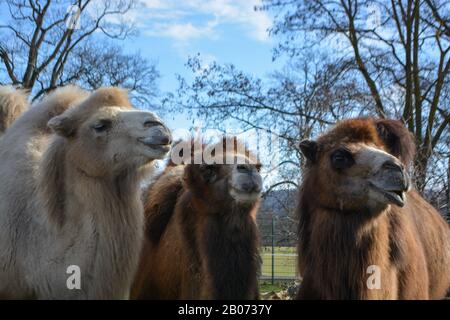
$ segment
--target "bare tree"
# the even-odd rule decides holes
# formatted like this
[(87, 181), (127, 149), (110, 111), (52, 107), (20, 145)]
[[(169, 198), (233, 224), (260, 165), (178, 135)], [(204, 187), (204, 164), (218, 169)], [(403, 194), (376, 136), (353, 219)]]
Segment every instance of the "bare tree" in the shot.
[(431, 10), (432, 16), (431, 14), (432, 19), (426, 19), (425, 21), (436, 30), (444, 34), (448, 37), (450, 37), (450, 9), (448, 1), (434, 0), (425, 0), (425, 5)]
[[(360, 82), (366, 86), (373, 101), (373, 113), (382, 116), (401, 117), (415, 136), (418, 147), (418, 156), (415, 165), (415, 180), (419, 190), (423, 190), (426, 185), (430, 161), (439, 145), (447, 140), (450, 123), (450, 116), (448, 95), (444, 93), (449, 84), (450, 59), (449, 24), (449, 9), (447, 1), (433, 0), (368, 1), (342, 0), (325, 1), (321, 0), (302, 1), (282, 0), (265, 0), (265, 5), (258, 9), (271, 10), (276, 13), (276, 19), (272, 34), (285, 36), (285, 40), (281, 42), (277, 49), (278, 54), (285, 52), (294, 55), (304, 50), (331, 51), (334, 56), (351, 57), (360, 76)], [(332, 47), (332, 43), (339, 43), (339, 47)], [(449, 156), (448, 143), (445, 153)], [(402, 98), (392, 100), (393, 95)]]
[(153, 99), (158, 95), (157, 81), (160, 76), (155, 64), (142, 57), (140, 53), (125, 53), (122, 47), (109, 41), (93, 41), (87, 40), (80, 46), (73, 51), (72, 55), (59, 79), (57, 86), (64, 85), (70, 83), (76, 83), (85, 88), (94, 90), (101, 86), (120, 86), (127, 89), (131, 92), (131, 97), (135, 105), (148, 107), (152, 105)]
[(209, 124), (224, 131), (234, 122), (242, 131), (259, 130), (279, 137), (280, 162), (272, 164), (271, 172), (266, 172), (266, 176), (273, 176), (276, 171), (278, 177), (274, 183), (266, 186), (266, 193), (279, 188), (296, 188), (302, 159), (297, 147), (299, 141), (309, 137), (345, 115), (349, 115), (364, 109), (367, 103), (366, 96), (353, 80), (351, 66), (346, 60), (330, 60), (323, 56), (310, 55), (301, 59), (293, 61), (284, 69), (271, 75), (269, 80), (265, 81), (250, 76), (230, 65), (220, 65), (215, 62), (204, 68), (199, 55), (190, 59), (187, 65), (196, 76), (191, 83), (180, 77), (180, 86), (178, 92), (165, 100), (165, 109), (170, 110), (177, 110), (181, 107), (194, 117), (204, 119)]
[[(1, 33), (0, 38), (0, 74), (3, 76), (0, 81), (7, 82), (32, 90), (35, 98), (63, 83), (69, 83), (71, 79), (80, 80), (92, 87), (100, 85), (101, 82), (91, 83), (94, 72), (108, 72), (108, 78), (96, 79), (111, 84), (121, 84), (143, 92), (142, 82), (148, 78), (147, 72), (152, 72), (153, 67), (148, 65), (145, 71), (138, 74), (136, 79), (131, 80), (130, 75), (136, 71), (136, 65), (145, 60), (137, 55), (131, 56), (123, 55), (117, 47), (112, 48), (118, 56), (106, 56), (105, 50), (99, 50), (97, 57), (94, 51), (88, 49), (93, 45), (85, 44), (87, 40), (94, 37), (98, 40), (101, 36), (113, 39), (124, 39), (134, 32), (134, 27), (130, 22), (125, 20), (126, 15), (136, 4), (137, 0), (104, 0), (100, 1), (88, 0), (63, 0), (59, 1), (45, 0), (5, 0), (3, 8), (7, 9), (10, 17), (6, 24), (0, 24)], [(85, 74), (74, 74), (74, 68), (80, 61), (80, 53), (89, 53), (84, 61), (94, 68), (94, 60), (97, 58), (96, 71), (84, 67)], [(128, 75), (120, 74), (121, 70), (111, 70), (115, 63), (128, 69)], [(103, 58), (107, 58), (107, 66), (101, 64)], [(132, 61), (125, 61), (128, 57)]]

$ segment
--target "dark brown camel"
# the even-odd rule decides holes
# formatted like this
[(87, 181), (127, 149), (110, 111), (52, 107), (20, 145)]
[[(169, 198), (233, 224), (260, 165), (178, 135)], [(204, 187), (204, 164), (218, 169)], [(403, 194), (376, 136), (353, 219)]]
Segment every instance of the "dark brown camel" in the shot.
[(450, 234), (448, 225), (436, 210), (409, 184), (408, 170), (416, 152), (412, 136), (399, 120), (352, 119), (343, 121), (315, 141), (304, 141), (299, 145), (307, 160), (307, 168), (300, 191), (298, 208), (299, 226), (299, 271), (304, 278), (297, 297), (301, 299), (439, 299), (444, 297), (450, 283)]
[[(232, 164), (198, 164), (178, 165), (170, 164), (165, 171), (148, 190), (145, 197), (146, 227), (146, 238), (140, 264), (131, 295), (135, 299), (254, 299), (258, 297), (258, 275), (260, 266), (258, 230), (255, 221), (259, 203), (262, 180), (259, 171), (260, 165), (251, 160), (255, 158), (248, 152), (241, 153), (236, 139), (225, 139), (211, 149), (214, 150), (223, 149), (223, 159), (230, 155), (224, 147), (227, 142), (235, 144), (231, 154)], [(239, 165), (237, 159), (243, 160)]]

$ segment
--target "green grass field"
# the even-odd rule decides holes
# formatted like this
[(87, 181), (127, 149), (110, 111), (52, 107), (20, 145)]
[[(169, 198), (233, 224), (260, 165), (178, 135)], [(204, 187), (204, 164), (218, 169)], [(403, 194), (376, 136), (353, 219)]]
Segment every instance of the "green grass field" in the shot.
[(276, 292), (276, 293), (286, 289), (286, 284), (284, 283), (277, 282), (273, 284), (272, 284), (268, 282), (261, 282), (260, 285), (260, 291), (261, 293), (272, 292)]
[[(296, 274), (296, 250), (294, 247), (275, 247), (274, 266), (274, 277), (277, 279), (291, 278), (295, 278)], [(261, 251), (262, 263), (262, 278), (270, 278), (272, 275), (272, 247), (263, 247)]]

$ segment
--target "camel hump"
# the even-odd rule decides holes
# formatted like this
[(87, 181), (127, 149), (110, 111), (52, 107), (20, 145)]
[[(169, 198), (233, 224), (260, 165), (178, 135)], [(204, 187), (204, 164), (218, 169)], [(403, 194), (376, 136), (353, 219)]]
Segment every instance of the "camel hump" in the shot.
[(37, 104), (36, 108), (42, 109), (39, 111), (47, 111), (47, 118), (49, 119), (62, 113), (67, 109), (81, 102), (88, 96), (88, 92), (76, 86), (70, 85), (69, 86), (61, 87), (56, 89), (46, 96)]
[(415, 156), (416, 151), (416, 147), (413, 134), (407, 129), (401, 120), (385, 119), (380, 119), (375, 122), (377, 131), (380, 137), (391, 154), (399, 158), (403, 163), (408, 165), (411, 164)]
[(158, 244), (161, 238), (165, 232), (175, 212), (176, 201), (183, 189), (182, 177), (183, 165), (176, 168), (168, 168), (146, 192), (144, 205), (146, 220), (146, 234), (148, 238), (154, 245)]
[(93, 92), (90, 97), (86, 100), (86, 104), (90, 106), (104, 107), (113, 106), (117, 106), (133, 108), (129, 100), (128, 93), (126, 89), (115, 87), (101, 87)]
[(28, 91), (24, 89), (19, 89), (12, 86), (0, 86), (0, 135), (28, 108)]

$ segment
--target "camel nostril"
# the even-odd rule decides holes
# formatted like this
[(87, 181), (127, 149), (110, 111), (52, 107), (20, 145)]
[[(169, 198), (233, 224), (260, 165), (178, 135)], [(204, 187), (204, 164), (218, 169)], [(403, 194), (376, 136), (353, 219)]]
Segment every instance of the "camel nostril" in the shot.
[(144, 127), (147, 128), (154, 127), (152, 126), (162, 125), (159, 121), (151, 119), (147, 119), (149, 120), (145, 120), (143, 124)]
[(167, 127), (162, 124), (159, 125), (158, 129), (160, 136), (159, 138), (160, 144), (168, 145), (172, 144), (172, 136), (170, 131)]
[(386, 170), (390, 170), (403, 172), (404, 170), (402, 165), (400, 164), (398, 164), (390, 160), (389, 160), (384, 163), (383, 162), (382, 168)]
[(238, 171), (245, 172), (249, 170), (249, 168), (245, 165), (238, 165), (237, 168)]
[(247, 192), (251, 192), (254, 188), (254, 187), (252, 183), (243, 183), (242, 186), (241, 185), (243, 191)]
[(161, 144), (163, 144), (167, 145), (171, 144), (172, 140), (171, 142), (171, 137), (168, 135), (166, 136), (161, 137)]
[(410, 181), (408, 173), (404, 166), (400, 163), (392, 160), (387, 160), (389, 161), (384, 162), (382, 166), (382, 179), (387, 186), (387, 190), (394, 191), (404, 192), (409, 190), (410, 186)]

